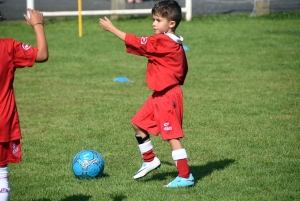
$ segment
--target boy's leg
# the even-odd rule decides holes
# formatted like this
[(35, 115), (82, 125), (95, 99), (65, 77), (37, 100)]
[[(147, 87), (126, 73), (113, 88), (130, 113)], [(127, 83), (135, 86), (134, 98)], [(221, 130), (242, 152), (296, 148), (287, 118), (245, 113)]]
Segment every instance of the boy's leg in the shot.
[(7, 201), (9, 197), (9, 192), (10, 188), (9, 190), (8, 175), (8, 171), (7, 166), (0, 166), (0, 201)]
[(174, 161), (178, 171), (178, 175), (175, 180), (169, 183), (166, 187), (174, 188), (175, 187), (183, 187), (190, 186), (194, 184), (194, 178), (190, 172), (188, 163), (186, 150), (184, 149), (180, 139), (184, 137), (184, 134), (182, 130), (183, 110), (182, 90), (180, 86), (176, 86), (164, 92), (158, 92), (157, 97), (157, 103), (155, 112), (154, 116), (159, 117), (159, 123), (158, 127), (163, 140), (168, 141), (172, 149), (172, 157)]
[(159, 168), (161, 163), (153, 151), (153, 146), (151, 141), (149, 137), (149, 132), (154, 135), (158, 135), (158, 130), (157, 123), (154, 117), (154, 105), (155, 101), (153, 97), (154, 96), (150, 96), (139, 110), (131, 120), (134, 131), (135, 129), (136, 136), (135, 136), (138, 142), (138, 146), (141, 153), (144, 161), (141, 168), (136, 173), (133, 178), (138, 179), (143, 177), (153, 170)]
[(189, 178), (190, 172), (188, 163), (186, 150), (184, 149), (182, 144), (180, 140), (178, 139), (170, 139), (169, 142), (171, 146), (172, 150), (172, 157), (177, 168), (178, 172), (178, 176), (186, 178)]
[(12, 163), (20, 163), (22, 154), (20, 140), (13, 140), (15, 141), (7, 142), (1, 142), (0, 145), (0, 201), (7, 201), (9, 198), (9, 193), (10, 191), (8, 179), (8, 171), (7, 164)]
[(179, 139), (170, 139), (169, 142), (172, 148), (172, 157), (174, 161), (178, 171), (178, 175), (173, 181), (166, 185), (165, 186), (165, 187), (174, 188), (182, 187), (186, 187), (194, 185), (194, 179), (190, 171), (188, 163), (186, 150), (183, 148), (182, 144)]
[(7, 162), (10, 158), (11, 149), (9, 148), (10, 146), (10, 142), (6, 142), (8, 143), (0, 143), (0, 201), (7, 201), (9, 196), (9, 191), (8, 174)]
[(138, 179), (143, 177), (153, 170), (159, 168), (161, 164), (160, 163), (159, 159), (156, 156), (153, 150), (153, 146), (148, 133), (146, 132), (148, 131), (143, 130), (136, 126), (137, 125), (132, 124), (133, 127), (136, 133), (136, 138), (138, 142), (138, 145), (140, 152), (142, 155), (144, 161), (141, 168), (140, 168), (134, 176), (134, 179)]

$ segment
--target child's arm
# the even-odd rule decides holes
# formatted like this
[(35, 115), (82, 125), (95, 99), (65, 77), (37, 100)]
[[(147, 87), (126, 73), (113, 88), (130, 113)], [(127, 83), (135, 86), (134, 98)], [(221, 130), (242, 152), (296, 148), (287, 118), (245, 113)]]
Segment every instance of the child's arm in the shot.
[(44, 62), (48, 60), (48, 47), (46, 38), (43, 25), (43, 14), (41, 13), (37, 10), (27, 9), (29, 11), (30, 17), (30, 18), (25, 14), (24, 13), (24, 17), (28, 23), (32, 26), (35, 32), (36, 38), (36, 47), (38, 50), (35, 62)]
[(109, 31), (113, 34), (115, 35), (123, 41), (125, 41), (125, 39), (126, 33), (116, 28), (112, 23), (106, 16), (104, 19), (99, 18), (99, 24), (104, 30)]

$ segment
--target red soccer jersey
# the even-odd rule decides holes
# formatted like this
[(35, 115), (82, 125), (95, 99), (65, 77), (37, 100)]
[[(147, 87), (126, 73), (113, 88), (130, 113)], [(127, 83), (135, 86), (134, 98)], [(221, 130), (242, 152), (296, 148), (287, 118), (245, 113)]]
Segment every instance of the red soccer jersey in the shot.
[(5, 39), (0, 37), (0, 142), (6, 142), (22, 138), (20, 129), (19, 120), (16, 104), (13, 87), (14, 75), (16, 68), (27, 66), (33, 66), (37, 55), (37, 49), (32, 47), (28, 45), (9, 38)]
[(186, 75), (188, 71), (188, 66), (185, 53), (182, 44), (182, 37), (171, 34), (156, 34), (152, 36), (148, 37), (137, 37), (132, 34), (126, 34), (125, 40), (126, 50), (129, 53), (141, 56), (144, 56), (148, 58), (148, 62), (146, 74), (146, 79), (147, 85), (151, 90), (156, 91), (161, 91), (166, 88), (170, 86), (177, 85), (183, 85)]

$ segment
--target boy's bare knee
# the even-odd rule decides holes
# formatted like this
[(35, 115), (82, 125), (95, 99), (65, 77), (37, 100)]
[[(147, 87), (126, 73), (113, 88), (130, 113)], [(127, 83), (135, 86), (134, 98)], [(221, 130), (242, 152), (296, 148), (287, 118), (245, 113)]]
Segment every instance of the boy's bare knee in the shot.
[(133, 123), (131, 121), (131, 124), (133, 128), (135, 131), (136, 132), (140, 132), (142, 130), (140, 128)]

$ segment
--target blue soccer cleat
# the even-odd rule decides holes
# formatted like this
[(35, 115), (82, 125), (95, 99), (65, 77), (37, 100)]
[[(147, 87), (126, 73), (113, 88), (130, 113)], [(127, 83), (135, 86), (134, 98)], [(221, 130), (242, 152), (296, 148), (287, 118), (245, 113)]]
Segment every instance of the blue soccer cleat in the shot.
[(188, 187), (193, 186), (194, 184), (194, 178), (191, 173), (189, 177), (190, 178), (185, 178), (177, 176), (173, 181), (166, 185), (164, 185), (164, 187), (173, 188)]

